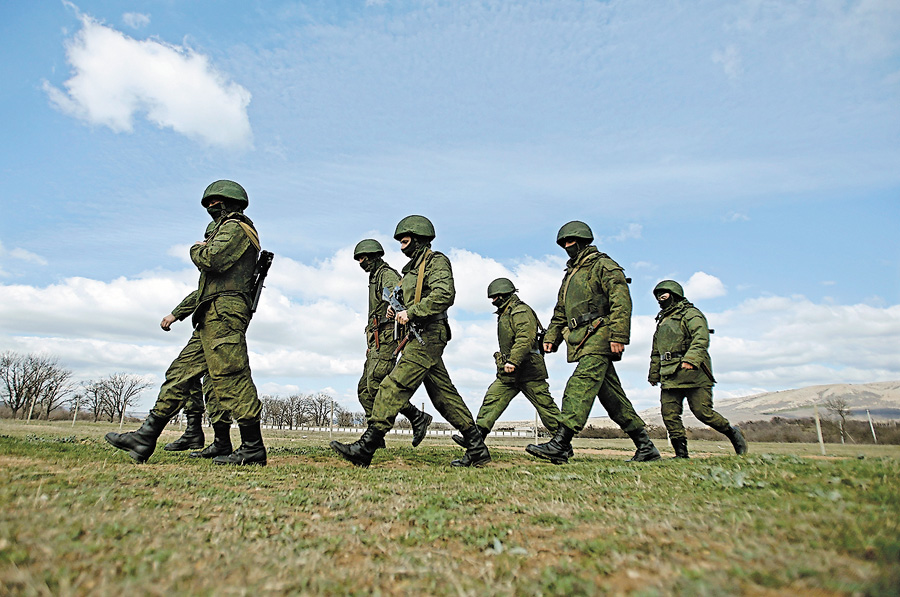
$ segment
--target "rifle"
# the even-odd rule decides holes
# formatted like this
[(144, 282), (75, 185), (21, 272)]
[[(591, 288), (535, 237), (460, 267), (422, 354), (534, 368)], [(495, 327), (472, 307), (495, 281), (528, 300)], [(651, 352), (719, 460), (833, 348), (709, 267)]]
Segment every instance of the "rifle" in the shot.
[(260, 252), (255, 269), (255, 274), (252, 293), (251, 314), (256, 311), (264, 284), (266, 278), (274, 257), (274, 253), (264, 250)]
[[(384, 288), (382, 292), (382, 299), (388, 302), (395, 314), (407, 310), (402, 301), (401, 294), (401, 288), (397, 286), (393, 288)], [(402, 351), (405, 346), (408, 342), (412, 334), (420, 344), (424, 346), (425, 342), (420, 333), (410, 320), (408, 326), (409, 332), (394, 351), (395, 355)], [(395, 319), (395, 339), (397, 339), (397, 323)]]

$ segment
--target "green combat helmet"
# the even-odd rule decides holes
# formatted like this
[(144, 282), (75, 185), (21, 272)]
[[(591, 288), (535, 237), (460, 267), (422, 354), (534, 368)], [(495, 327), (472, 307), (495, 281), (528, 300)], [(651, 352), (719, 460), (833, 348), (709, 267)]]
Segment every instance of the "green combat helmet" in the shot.
[(244, 188), (237, 183), (229, 180), (219, 180), (210, 184), (204, 192), (201, 201), (202, 207), (208, 207), (213, 198), (217, 198), (225, 200), (229, 200), (239, 205), (240, 210), (246, 209), (249, 203), (248, 196)]
[(678, 282), (671, 280), (663, 280), (657, 284), (653, 291), (654, 296), (658, 296), (663, 293), (668, 292), (684, 299), (685, 295), (683, 288)]
[(381, 244), (377, 240), (371, 239), (365, 239), (356, 244), (353, 256), (355, 260), (365, 255), (374, 254), (380, 256), (384, 256), (384, 250)]
[(577, 239), (587, 241), (586, 244), (589, 244), (594, 239), (593, 234), (590, 228), (586, 223), (579, 221), (571, 221), (561, 227), (557, 236), (557, 244), (561, 247), (565, 248), (565, 239)]
[(488, 285), (487, 294), (488, 298), (491, 298), (516, 292), (516, 289), (512, 281), (507, 278), (497, 278)]
[(424, 216), (418, 215), (411, 215), (402, 219), (398, 224), (395, 230), (394, 236), (395, 240), (400, 240), (405, 236), (415, 236), (425, 238), (427, 243), (435, 238), (435, 230), (430, 220)]

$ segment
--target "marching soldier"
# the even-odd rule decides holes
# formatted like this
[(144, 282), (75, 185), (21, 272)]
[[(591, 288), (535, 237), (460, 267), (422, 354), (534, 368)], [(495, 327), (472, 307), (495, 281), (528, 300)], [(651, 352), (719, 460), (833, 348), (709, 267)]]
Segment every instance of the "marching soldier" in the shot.
[[(554, 435), (557, 431), (560, 412), (551, 395), (547, 381), (548, 376), (541, 346), (543, 328), (533, 310), (517, 296), (513, 282), (506, 278), (499, 278), (489, 283), (487, 295), (497, 309), (499, 351), (494, 354), (497, 367), (496, 378), (487, 390), (476, 420), (476, 425), (482, 437), (486, 438), (496, 422), (516, 395), (522, 392), (535, 408), (545, 427)], [(453, 434), (452, 439), (461, 445), (465, 446), (463, 437)]]
[(656, 460), (661, 457), (645, 429), (645, 425), (626, 396), (612, 362), (619, 360), (630, 339), (631, 298), (623, 268), (592, 244), (593, 235), (588, 225), (577, 220), (563, 225), (558, 233), (557, 242), (569, 255), (566, 272), (558, 295), (558, 299), (544, 342), (545, 352), (555, 352), (561, 342), (566, 341), (568, 361), (578, 363), (568, 382), (564, 393), (559, 427), (554, 437), (548, 443), (527, 445), (526, 452), (557, 464), (567, 463), (571, 447), (571, 439), (582, 430), (589, 416), (594, 398), (598, 398), (612, 420), (630, 436), (636, 447), (636, 452), (630, 460), (635, 462)]
[(413, 215), (399, 221), (393, 237), (400, 242), (401, 250), (410, 260), (403, 269), (400, 284), (403, 308), (390, 308), (388, 315), (409, 328), (401, 358), (380, 384), (367, 429), (359, 440), (351, 444), (332, 441), (330, 445), (342, 457), (360, 467), (368, 467), (375, 452), (383, 443), (384, 436), (393, 426), (396, 416), (420, 385), (424, 385), (431, 401), (446, 420), (463, 434), (467, 449), (463, 458), (451, 462), (453, 466), (481, 466), (492, 460), (469, 410), (451, 380), (442, 359), (444, 349), (451, 336), (446, 311), (454, 302), (455, 290), (450, 262), (446, 256), (431, 249), (431, 242), (435, 237), (434, 227), (426, 217)]
[(238, 422), (242, 443), (233, 453), (213, 457), (215, 464), (266, 464), (266, 453), (260, 430), (261, 403), (251, 376), (245, 335), (250, 319), (254, 276), (260, 245), (254, 225), (243, 213), (249, 202), (246, 191), (234, 181), (222, 180), (209, 184), (200, 201), (216, 225), (208, 238), (193, 245), (190, 250), (191, 260), (201, 273), (195, 299), (186, 298), (184, 303), (194, 299), (196, 307), (187, 313), (166, 316), (160, 324), (167, 331), (172, 323), (191, 314), (194, 330), (188, 343), (168, 369), (155, 405), (139, 430), (126, 433), (108, 433), (104, 439), (117, 448), (127, 451), (136, 463), (146, 462), (155, 450), (156, 441), (171, 417), (186, 404), (200, 377), (209, 377), (213, 395), (221, 402), (221, 408)]
[(654, 288), (653, 293), (660, 305), (660, 311), (656, 317), (657, 325), (653, 340), (648, 381), (653, 386), (661, 385), (661, 414), (677, 458), (688, 458), (687, 439), (682, 420), (683, 402), (686, 397), (691, 412), (703, 423), (728, 437), (737, 454), (746, 454), (748, 447), (741, 431), (713, 409), (712, 388), (715, 382), (712, 371), (709, 352), (710, 332), (705, 315), (684, 297), (684, 290), (680, 284), (671, 280), (664, 280)]
[[(371, 418), (375, 399), (379, 385), (395, 365), (398, 340), (393, 337), (394, 322), (385, 316), (390, 304), (381, 295), (385, 288), (393, 289), (399, 284), (400, 275), (383, 260), (384, 251), (382, 245), (375, 239), (364, 239), (357, 244), (354, 250), (354, 258), (369, 276), (368, 291), (368, 314), (366, 331), (367, 343), (366, 359), (362, 375), (358, 384), (358, 398), (364, 410), (367, 421)], [(408, 418), (412, 426), (413, 433), (412, 446), (417, 446), (423, 441), (433, 417), (408, 402), (398, 411)]]

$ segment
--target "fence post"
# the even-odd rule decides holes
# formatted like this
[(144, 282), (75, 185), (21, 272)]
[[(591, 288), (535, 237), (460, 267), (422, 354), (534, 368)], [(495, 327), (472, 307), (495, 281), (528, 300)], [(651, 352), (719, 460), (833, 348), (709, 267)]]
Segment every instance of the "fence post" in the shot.
[(873, 424), (872, 419), (870, 415), (869, 409), (866, 409), (867, 415), (868, 420), (873, 438), (874, 443), (877, 444), (877, 439)]
[(821, 428), (819, 414), (817, 405), (818, 404), (814, 405), (815, 419), (818, 438), (821, 450), (821, 454), (824, 456), (826, 453)]

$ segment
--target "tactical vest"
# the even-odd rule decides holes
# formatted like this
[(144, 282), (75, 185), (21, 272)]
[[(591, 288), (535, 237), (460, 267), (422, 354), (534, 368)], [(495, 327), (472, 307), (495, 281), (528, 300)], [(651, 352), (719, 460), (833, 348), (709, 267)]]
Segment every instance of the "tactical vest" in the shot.
[(609, 314), (609, 301), (608, 297), (600, 285), (592, 280), (592, 271), (600, 259), (607, 256), (603, 253), (598, 252), (589, 254), (578, 264), (571, 267), (564, 282), (564, 304), (568, 328), (571, 330), (588, 323), (592, 320)]
[(199, 301), (201, 305), (210, 301), (221, 294), (243, 295), (249, 302), (253, 284), (256, 265), (259, 251), (254, 242), (258, 243), (245, 227), (256, 233), (252, 221), (241, 214), (235, 213), (229, 215), (218, 224), (210, 236), (207, 242), (212, 242), (215, 236), (225, 224), (230, 222), (241, 225), (252, 241), (241, 256), (233, 265), (223, 272), (217, 272), (205, 271), (201, 272), (199, 287)]
[[(535, 341), (540, 342), (539, 329), (542, 327), (536, 314), (531, 307), (520, 300), (517, 296), (513, 295), (503, 307), (498, 317), (498, 343), (504, 361), (509, 360), (516, 338), (515, 329), (513, 325), (513, 315), (519, 313), (529, 315), (534, 324), (535, 330)], [(532, 345), (524, 359), (519, 363), (515, 374), (509, 375), (523, 381), (547, 378), (547, 372), (542, 353), (537, 345)], [(502, 364), (498, 363), (498, 369)]]

